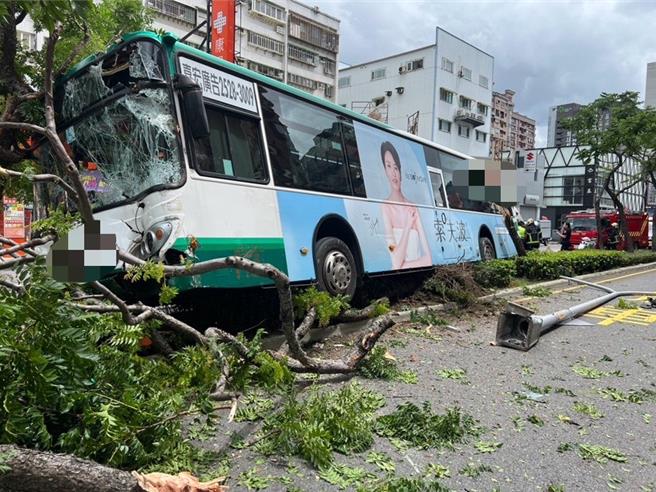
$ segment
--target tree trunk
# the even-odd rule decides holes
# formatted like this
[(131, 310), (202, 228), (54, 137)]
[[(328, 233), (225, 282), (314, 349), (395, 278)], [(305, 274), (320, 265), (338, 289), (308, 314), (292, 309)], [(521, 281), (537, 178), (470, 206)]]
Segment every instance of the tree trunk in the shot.
[(633, 240), (629, 233), (628, 224), (626, 217), (625, 207), (624, 206), (619, 198), (620, 197), (607, 187), (606, 190), (611, 198), (615, 206), (618, 211), (621, 231), (623, 238), (623, 249), (628, 252), (632, 252), (634, 249)]
[(512, 240), (517, 250), (518, 256), (526, 256), (526, 250), (523, 243), (519, 237), (512, 218), (512, 214), (508, 208), (503, 208), (504, 221), (509, 233)]
[(0, 445), (0, 462), (11, 469), (4, 473), (0, 472), (0, 489), (4, 492), (68, 492), (72, 491), (81, 492), (136, 492), (141, 490), (136, 481), (129, 472), (119, 470), (107, 467), (91, 461), (80, 459), (71, 455), (50, 453), (7, 445)]

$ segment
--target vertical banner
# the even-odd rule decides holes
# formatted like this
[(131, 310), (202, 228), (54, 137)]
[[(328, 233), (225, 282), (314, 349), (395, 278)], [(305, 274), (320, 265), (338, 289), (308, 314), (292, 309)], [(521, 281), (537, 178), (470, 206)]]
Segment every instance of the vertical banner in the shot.
[(18, 202), (16, 199), (5, 197), (3, 199), (3, 236), (14, 239), (25, 239), (25, 212), (24, 205)]
[(583, 194), (583, 208), (590, 208), (594, 207), (595, 192), (596, 182), (596, 178), (595, 165), (592, 163), (585, 165), (584, 185)]
[(211, 32), (211, 54), (230, 62), (235, 62), (235, 57), (234, 47), (235, 43), (235, 0), (212, 0), (212, 7)]

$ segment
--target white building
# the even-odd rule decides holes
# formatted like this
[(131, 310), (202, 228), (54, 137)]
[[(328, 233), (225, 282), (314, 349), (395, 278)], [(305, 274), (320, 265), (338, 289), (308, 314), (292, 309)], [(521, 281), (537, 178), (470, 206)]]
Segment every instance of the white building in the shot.
[(494, 58), (478, 48), (441, 29), (436, 27), (436, 43), (429, 46), (392, 56), (352, 66), (339, 72), (339, 87), (338, 102), (348, 108), (387, 122), (392, 126), (413, 133), (469, 155), (488, 158), (490, 151), (490, 130)]
[[(320, 11), (318, 7), (311, 7), (294, 0), (246, 0), (236, 3), (236, 24), (235, 43), (236, 61), (241, 65), (311, 93), (334, 101), (337, 76), (337, 64), (339, 44), (339, 20)], [(154, 28), (169, 31), (182, 37), (207, 18), (206, 0), (144, 0), (144, 4), (155, 11)], [(185, 41), (199, 48), (205, 37), (205, 27), (191, 36)]]
[(646, 80), (645, 99), (645, 107), (649, 107), (656, 108), (656, 62), (652, 62), (647, 64)]

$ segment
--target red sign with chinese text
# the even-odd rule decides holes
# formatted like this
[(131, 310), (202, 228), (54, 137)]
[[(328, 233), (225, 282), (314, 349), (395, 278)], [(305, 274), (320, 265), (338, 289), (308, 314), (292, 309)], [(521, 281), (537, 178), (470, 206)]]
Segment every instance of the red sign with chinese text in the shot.
[(234, 44), (235, 40), (235, 0), (213, 0), (212, 5), (211, 34), (211, 54), (230, 62), (235, 62)]
[(16, 239), (25, 239), (25, 209), (23, 204), (12, 198), (4, 197), (3, 198), (2, 235), (9, 238)]

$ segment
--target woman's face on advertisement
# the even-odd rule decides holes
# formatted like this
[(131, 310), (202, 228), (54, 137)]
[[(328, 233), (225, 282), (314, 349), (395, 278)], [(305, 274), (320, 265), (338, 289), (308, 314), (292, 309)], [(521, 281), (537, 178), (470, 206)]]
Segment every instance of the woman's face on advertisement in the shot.
[(384, 160), (385, 172), (389, 181), (391, 185), (394, 190), (400, 190), (401, 182), (401, 178), (399, 166), (397, 162), (394, 159), (393, 155), (389, 151), (384, 153)]

